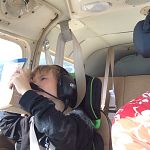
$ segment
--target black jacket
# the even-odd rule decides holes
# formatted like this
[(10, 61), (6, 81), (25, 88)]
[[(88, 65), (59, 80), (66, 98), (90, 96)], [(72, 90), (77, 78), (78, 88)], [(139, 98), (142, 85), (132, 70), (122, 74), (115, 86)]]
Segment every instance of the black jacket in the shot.
[[(79, 109), (73, 110), (69, 115), (65, 115), (61, 112), (56, 110), (55, 108), (55, 104), (53, 102), (31, 90), (25, 93), (22, 97), (20, 101), (20, 105), (35, 118), (36, 133), (41, 146), (46, 147), (48, 147), (48, 143), (52, 143), (56, 148), (56, 150), (93, 150), (98, 148), (99, 149), (103, 149), (103, 143), (102, 139), (95, 131), (92, 127), (89, 118)], [(18, 114), (11, 113), (5, 112), (0, 122), (0, 128), (2, 131), (4, 135), (21, 143), (21, 150), (28, 150), (29, 148), (29, 136), (30, 116), (22, 116)], [(97, 142), (93, 142), (95, 141), (99, 141)], [(95, 139), (96, 136), (96, 140)]]

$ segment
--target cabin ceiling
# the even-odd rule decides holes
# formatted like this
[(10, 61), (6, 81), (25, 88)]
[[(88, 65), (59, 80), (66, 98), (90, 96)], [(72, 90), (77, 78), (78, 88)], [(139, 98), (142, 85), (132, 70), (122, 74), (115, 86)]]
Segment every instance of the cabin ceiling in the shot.
[(7, 31), (11, 33), (16, 34), (29, 39), (34, 40), (38, 40), (40, 37), (44, 29), (45, 29), (55, 20), (63, 20), (67, 18), (68, 18), (68, 14), (66, 12), (68, 11), (62, 11), (66, 9), (65, 7), (65, 3), (60, 3), (60, 1), (56, 0), (52, 2), (51, 1), (39, 0), (1, 0), (0, 3), (0, 29), (3, 30)]
[[(134, 27), (138, 21), (145, 19), (145, 15), (140, 13), (143, 9), (145, 14), (148, 9), (149, 9), (150, 5), (150, 1), (136, 0), (111, 0), (107, 1), (103, 0), (67, 0), (66, 3), (67, 4), (68, 12), (70, 12), (70, 17), (71, 19), (69, 23), (70, 27), (81, 44), (81, 45), (83, 52), (83, 57), (84, 61), (96, 51), (99, 50), (106, 48), (110, 46), (125, 44), (131, 44), (133, 41), (133, 31)], [(99, 12), (89, 12), (81, 11), (80, 7), (81, 9), (82, 4), (89, 4), (94, 3), (97, 2), (107, 2), (111, 3), (111, 7), (109, 9)], [(48, 34), (48, 40), (49, 38), (51, 44), (51, 48), (55, 51), (56, 47), (56, 43), (57, 41), (56, 34), (58, 37), (59, 31), (60, 33), (58, 26), (53, 30), (53, 33)], [(67, 44), (65, 54), (66, 57), (72, 58), (72, 49), (71, 44)]]
[[(84, 62), (88, 62), (89, 56), (93, 61), (89, 63), (94, 63), (95, 59), (90, 57), (94, 54), (98, 53), (98, 50), (103, 50), (108, 47), (113, 46), (122, 45), (127, 46), (127, 50), (130, 44), (131, 46), (133, 41), (133, 35), (132, 37), (134, 27), (138, 21), (144, 19), (148, 9), (150, 8), (150, 0), (87, 0), (28, 0), (0, 0), (0, 30), (3, 31), (4, 30), (14, 34), (20, 35), (21, 37), (33, 40), (38, 40), (45, 29), (49, 26), (55, 26), (48, 35), (47, 37), (49, 40), (51, 49), (55, 51), (57, 39), (60, 29), (57, 23), (70, 19), (69, 24), (71, 29), (81, 44), (83, 55)], [(71, 58), (72, 58), (72, 47), (69, 42), (66, 47), (65, 56)], [(28, 2), (28, 5), (24, 5), (23, 1)], [(122, 47), (120, 46), (120, 51)], [(140, 13), (142, 10), (142, 14)]]

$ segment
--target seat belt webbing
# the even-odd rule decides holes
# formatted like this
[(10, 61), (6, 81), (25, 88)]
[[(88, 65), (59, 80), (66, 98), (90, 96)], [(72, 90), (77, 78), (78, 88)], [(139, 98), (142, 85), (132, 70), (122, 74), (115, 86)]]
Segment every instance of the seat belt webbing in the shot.
[(74, 51), (73, 54), (74, 60), (75, 74), (76, 78), (77, 90), (77, 102), (76, 107), (79, 106), (79, 105), (82, 101), (85, 95), (86, 89), (86, 84), (85, 71), (84, 67), (82, 54), (81, 47), (79, 43), (73, 33), (72, 32), (73, 47)]
[(108, 49), (106, 58), (105, 73), (104, 78), (102, 91), (101, 102), (101, 106), (102, 110), (104, 110), (106, 99), (107, 90), (108, 84), (109, 69), (110, 65), (110, 55), (109, 57), (110, 53), (110, 50), (112, 49)]
[(48, 65), (52, 65), (53, 63), (53, 61), (49, 50), (45, 50), (45, 54), (46, 64)]
[(114, 77), (113, 79), (114, 73), (113, 74), (114, 70), (114, 51), (113, 47), (110, 47), (107, 52), (106, 60), (105, 73), (103, 85), (102, 94), (101, 100), (102, 99), (101, 103), (101, 107), (103, 111), (106, 103), (106, 99), (108, 84), (109, 74), (109, 70), (111, 66), (112, 81), (112, 88), (111, 92), (114, 92), (110, 94), (114, 94), (115, 96), (114, 91)]
[(111, 80), (112, 78), (111, 82), (112, 80), (111, 86), (111, 90), (109, 90), (110, 96), (109, 106), (110, 110), (111, 111), (115, 113), (116, 109), (116, 99), (115, 95), (114, 82), (114, 49), (112, 49), (110, 53), (110, 59), (111, 73)]
[[(77, 88), (77, 103), (75, 107), (79, 106), (79, 105), (82, 101), (85, 95), (86, 90), (86, 86), (85, 71), (83, 62), (82, 53), (81, 47), (79, 42), (77, 40), (72, 31), (70, 29), (70, 33), (72, 38), (71, 41), (72, 39), (73, 49), (73, 53), (74, 63), (75, 73)], [(67, 41), (65, 37), (64, 39), (63, 36), (65, 33), (64, 31), (63, 35), (61, 32), (59, 35), (57, 43), (57, 46), (55, 60), (54, 64), (56, 64), (62, 66), (63, 66), (64, 51), (65, 45)], [(67, 34), (69, 37), (70, 38), (69, 34)]]
[(30, 126), (29, 136), (30, 140), (30, 150), (40, 150), (40, 149), (37, 138), (35, 133), (34, 124), (34, 117), (31, 117), (30, 120), (31, 121)]
[(53, 63), (52, 56), (51, 58), (50, 48), (49, 41), (47, 40), (45, 40), (43, 48), (43, 51), (45, 51), (45, 56), (46, 64), (48, 65), (52, 65)]
[[(40, 150), (40, 148), (37, 138), (34, 127), (34, 117), (33, 115), (30, 119), (30, 129), (29, 133), (30, 143), (30, 150)], [(50, 143), (48, 150), (55, 150), (55, 147)]]
[(54, 64), (58, 65), (63, 67), (64, 51), (65, 45), (65, 41), (64, 41), (62, 33), (60, 33), (58, 37), (56, 51), (55, 59)]

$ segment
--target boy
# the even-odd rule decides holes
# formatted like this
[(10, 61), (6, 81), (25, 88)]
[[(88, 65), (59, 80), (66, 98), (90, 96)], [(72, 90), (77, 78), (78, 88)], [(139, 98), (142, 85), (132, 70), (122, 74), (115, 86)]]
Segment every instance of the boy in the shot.
[[(98, 136), (96, 132), (92, 127), (91, 123), (88, 117), (84, 114), (82, 110), (78, 109), (72, 111), (68, 113), (69, 107), (68, 106), (74, 107), (76, 98), (76, 89), (73, 82), (68, 86), (72, 86), (73, 92), (71, 90), (71, 94), (67, 94), (66, 99), (58, 88), (62, 86), (67, 79), (66, 75), (70, 77), (67, 71), (59, 66), (55, 65), (45, 65), (43, 66), (38, 66), (31, 74), (31, 81), (35, 84), (31, 84), (36, 91), (32, 90), (28, 80), (27, 76), (23, 70), (18, 70), (12, 77), (10, 83), (10, 87), (15, 86), (16, 89), (22, 96), (19, 103), (22, 107), (34, 117), (36, 135), (41, 146), (47, 149), (52, 146), (57, 150), (86, 150), (103, 149), (103, 142), (100, 136), (98, 142), (94, 143), (93, 139), (96, 136)], [(0, 122), (0, 127), (4, 135), (22, 144), (20, 150), (29, 150), (29, 136), (30, 116), (26, 116), (22, 117), (21, 115), (9, 113), (6, 113)], [(62, 83), (60, 83), (60, 77), (65, 76)], [(60, 101), (57, 97), (61, 98)]]

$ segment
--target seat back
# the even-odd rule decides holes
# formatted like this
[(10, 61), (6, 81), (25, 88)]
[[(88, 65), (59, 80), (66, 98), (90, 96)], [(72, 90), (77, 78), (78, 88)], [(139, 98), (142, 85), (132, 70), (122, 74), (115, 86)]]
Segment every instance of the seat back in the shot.
[(102, 83), (100, 79), (91, 77), (86, 75), (86, 93), (84, 98), (80, 106), (82, 109), (89, 117), (93, 123), (93, 125), (94, 127), (101, 136), (104, 142), (104, 150), (112, 150), (111, 137), (111, 123), (109, 119), (104, 113), (105, 112), (101, 111), (101, 99)]
[(87, 74), (86, 77), (86, 91), (85, 96), (81, 104), (80, 105), (81, 109), (86, 113), (93, 123), (97, 120), (101, 119), (100, 118), (100, 114), (101, 98), (101, 91), (102, 85), (101, 81), (97, 78), (88, 76)]
[[(139, 76), (134, 76), (118, 77), (114, 77), (114, 85), (116, 101), (117, 110), (126, 103), (138, 96), (147, 91), (148, 89), (149, 91), (150, 75), (137, 75)], [(109, 110), (109, 103), (110, 97), (109, 90), (111, 89), (111, 85), (112, 79), (110, 76), (109, 81), (107, 95), (106, 99), (107, 97), (106, 104), (106, 106)], [(103, 83), (103, 79), (101, 76), (100, 78)], [(106, 113), (108, 113), (108, 111), (106, 108)]]
[(146, 20), (142, 20), (137, 23), (134, 29), (133, 36), (133, 42), (135, 47), (137, 51), (137, 53), (141, 54), (143, 57), (150, 58), (150, 44), (149, 40), (150, 36), (150, 10), (148, 14), (145, 19)]
[(112, 150), (112, 146), (111, 135), (111, 123), (108, 117), (107, 116), (102, 110), (101, 113), (101, 125), (99, 129), (97, 129), (97, 132), (102, 136), (104, 143), (104, 150)]

